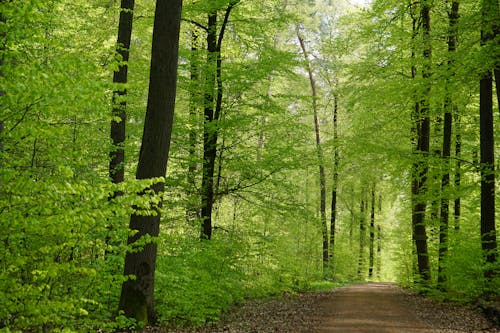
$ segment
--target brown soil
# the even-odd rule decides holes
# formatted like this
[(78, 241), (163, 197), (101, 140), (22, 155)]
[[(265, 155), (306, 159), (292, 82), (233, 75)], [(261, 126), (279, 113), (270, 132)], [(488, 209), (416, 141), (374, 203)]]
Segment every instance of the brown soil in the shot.
[(273, 332), (291, 333), (298, 332), (320, 333), (339, 332), (410, 333), (495, 332), (500, 332), (500, 330), (477, 313), (462, 306), (441, 304), (405, 291), (391, 283), (366, 283), (336, 289), (330, 292), (316, 293), (306, 293), (293, 296), (289, 294), (278, 300), (243, 303), (225, 315), (221, 321), (211, 326), (196, 328), (172, 329), (148, 328), (148, 332), (173, 332), (177, 333), (194, 332), (202, 333), (215, 332), (250, 333)]

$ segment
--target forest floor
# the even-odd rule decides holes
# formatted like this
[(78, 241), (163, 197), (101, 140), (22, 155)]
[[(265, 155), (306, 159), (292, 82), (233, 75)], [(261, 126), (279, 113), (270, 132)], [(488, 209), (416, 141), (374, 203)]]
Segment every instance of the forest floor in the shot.
[(453, 304), (442, 304), (406, 291), (391, 283), (365, 283), (335, 289), (328, 292), (314, 292), (295, 295), (285, 295), (280, 299), (249, 302), (241, 304), (225, 315), (222, 320), (212, 325), (195, 329), (172, 329), (148, 328), (146, 332), (161, 332), (184, 333), (189, 332), (204, 333), (229, 332), (238, 333), (285, 332), (289, 333), (310, 332), (326, 333), (331, 332), (371, 332), (375, 333), (394, 332), (402, 333), (461, 332), (500, 332), (500, 328), (487, 321), (484, 317), (466, 307)]

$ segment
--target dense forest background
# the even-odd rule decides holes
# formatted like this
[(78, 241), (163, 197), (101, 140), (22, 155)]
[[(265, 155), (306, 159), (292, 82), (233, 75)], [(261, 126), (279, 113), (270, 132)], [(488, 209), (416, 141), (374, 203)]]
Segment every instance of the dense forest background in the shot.
[[(500, 112), (498, 107), (500, 64), (500, 13), (497, 0), (402, 1), (376, 0), (369, 4), (355, 4), (342, 0), (291, 1), (283, 0), (184, 0), (180, 25), (175, 114), (169, 143), (167, 175), (141, 177), (137, 168), (144, 135), (156, 50), (151, 55), (156, 1), (2, 0), (0, 22), (1, 51), (0, 94), (0, 330), (81, 331), (135, 327), (148, 323), (197, 325), (216, 319), (236, 301), (365, 280), (395, 281), (448, 299), (465, 301), (498, 296), (500, 282), (497, 250), (499, 187), (494, 181), (500, 167)], [(154, 249), (145, 273), (155, 279), (146, 287), (138, 274), (126, 273), (125, 260)], [(159, 235), (129, 226), (130, 217), (161, 217)], [(145, 293), (154, 292), (154, 301), (144, 301), (143, 307), (131, 310), (124, 295), (128, 287)], [(155, 13), (173, 17), (178, 1), (162, 11), (159, 0)], [(167, 163), (160, 156), (151, 163)]]

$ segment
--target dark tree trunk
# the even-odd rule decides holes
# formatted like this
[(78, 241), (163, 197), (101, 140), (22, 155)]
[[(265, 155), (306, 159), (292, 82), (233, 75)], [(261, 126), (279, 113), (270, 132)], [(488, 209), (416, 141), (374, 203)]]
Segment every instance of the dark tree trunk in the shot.
[(338, 96), (334, 93), (334, 103), (333, 126), (334, 152), (333, 179), (332, 189), (331, 206), (330, 232), (329, 253), (329, 269), (333, 274), (335, 267), (335, 260), (334, 256), (335, 252), (336, 219), (337, 215), (337, 196), (339, 168), (338, 124)]
[(316, 85), (307, 50), (303, 39), (300, 33), (299, 26), (296, 26), (296, 32), (303, 55), (305, 61), (306, 69), (308, 73), (310, 83), (312, 98), (313, 115), (316, 141), (316, 151), (318, 160), (319, 168), (320, 198), (320, 213), (322, 236), (322, 249), (323, 269), (326, 270), (328, 266), (328, 261), (329, 257), (328, 252), (329, 248), (328, 243), (328, 230), (326, 214), (326, 179), (323, 154), (321, 140), (321, 136), (317, 102), (317, 94)]
[(359, 208), (360, 213), (359, 220), (359, 243), (358, 266), (358, 278), (361, 279), (363, 278), (364, 258), (366, 236), (365, 215), (365, 201), (361, 199)]
[[(115, 86), (113, 93), (113, 105), (110, 136), (113, 144), (110, 154), (109, 175), (113, 183), (117, 184), (124, 181), (124, 166), (125, 156), (123, 144), (124, 144), (126, 131), (126, 90), (125, 85), (127, 82), (129, 53), (132, 31), (134, 0), (122, 0), (118, 31), (117, 44), (117, 49), (116, 51), (119, 56), (119, 65), (113, 76), (113, 82)], [(116, 193), (113, 195), (120, 195)]]
[(369, 279), (373, 278), (375, 255), (374, 250), (375, 252), (375, 195), (375, 185), (374, 183), (372, 188), (371, 195), (371, 202), (370, 223), (369, 234), (370, 238), (369, 249)]
[[(414, 114), (415, 125), (414, 130), (416, 138), (415, 156), (416, 160), (413, 166), (412, 175), (412, 221), (413, 239), (415, 243), (417, 257), (418, 271), (421, 279), (426, 283), (431, 280), (427, 241), (427, 235), (425, 223), (425, 215), (427, 204), (427, 200), (424, 196), (428, 193), (426, 187), (428, 168), (428, 158), (430, 146), (430, 128), (429, 105), (428, 97), (430, 93), (430, 87), (427, 83), (427, 87), (424, 90), (423, 96), (416, 94), (416, 100)], [(423, 55), (426, 62), (423, 72), (423, 76), (424, 80), (430, 78), (430, 58), (431, 54), (430, 41), (430, 8), (428, 2), (424, 1), (421, 5), (421, 9), (420, 14), (424, 31), (423, 36), (424, 50)], [(413, 38), (414, 42), (418, 33), (417, 22), (417, 18), (413, 16)], [(416, 78), (417, 73), (416, 66), (412, 67), (412, 77)], [(414, 51), (411, 58), (415, 58)]]
[(209, 14), (208, 18), (207, 43), (207, 60), (204, 105), (204, 133), (202, 177), (202, 201), (201, 214), (202, 224), (201, 239), (211, 239), (212, 229), (212, 210), (214, 198), (214, 184), (213, 179), (215, 167), (216, 152), (217, 134), (216, 123), (218, 119), (214, 119), (214, 98), (216, 81), (215, 76), (217, 61), (217, 11)]
[(444, 285), (446, 278), (444, 267), (444, 262), (448, 253), (449, 208), (449, 202), (450, 168), (451, 145), (452, 133), (453, 111), (454, 107), (450, 89), (450, 80), (454, 75), (454, 66), (452, 54), (456, 51), (458, 15), (459, 5), (458, 1), (453, 1), (449, 13), (448, 50), (449, 54), (447, 80), (446, 93), (444, 105), (445, 115), (444, 113), (442, 152), (442, 162), (444, 168), (441, 179), (441, 199), (440, 222), (439, 245), (438, 268), (438, 284), (439, 288), (444, 289)]
[[(136, 179), (151, 179), (159, 177), (164, 177), (166, 173), (175, 102), (179, 37), (182, 0), (157, 1), (154, 22), (148, 101), (141, 147), (136, 175)], [(146, 245), (142, 245), (127, 253), (125, 258), (124, 275), (136, 277), (123, 282), (119, 307), (127, 317), (131, 317), (146, 323), (151, 323), (155, 321), (154, 303), (154, 278), (155, 274), (157, 246), (154, 241), (148, 241)], [(128, 239), (128, 244), (134, 247), (134, 243), (144, 237), (158, 237), (159, 229), (161, 201), (158, 205), (151, 204), (151, 208), (156, 214), (143, 215), (139, 210), (130, 217), (130, 230), (136, 230), (135, 234)], [(154, 193), (161, 196), (164, 189), (164, 182), (159, 182), (151, 186)]]
[(454, 181), (455, 193), (458, 193), (454, 200), (454, 227), (455, 231), (459, 231), (460, 227), (461, 209), (461, 196), (460, 192), (461, 184), (461, 126), (461, 120), (459, 115), (455, 113), (455, 158), (456, 160), (454, 176)]
[(198, 53), (198, 35), (195, 27), (191, 32), (191, 44), (190, 67), (190, 94), (189, 115), (190, 131), (189, 129), (188, 163), (186, 179), (188, 187), (188, 201), (186, 207), (186, 214), (187, 222), (191, 223), (199, 217), (199, 200), (196, 183), (197, 164), (198, 158), (197, 159), (198, 130), (197, 128), (199, 107), (202, 102), (200, 99), (200, 72), (199, 67), (200, 65)]
[(240, 0), (235, 0), (230, 2), (226, 10), (223, 23), (222, 23), (219, 34), (217, 34), (217, 9), (215, 9), (208, 15), (207, 36), (207, 59), (204, 104), (204, 120), (203, 153), (202, 178), (202, 197), (201, 218), (202, 222), (200, 239), (210, 240), (212, 236), (212, 213), (215, 196), (214, 186), (215, 164), (217, 156), (218, 124), (222, 109), (223, 90), (222, 79), (222, 67), (221, 48), (224, 35), (231, 11), (237, 4)]
[[(495, 195), (494, 136), (493, 105), (493, 93), (492, 70), (486, 70), (482, 75), (480, 82), (480, 159), (481, 181), (481, 234), (482, 248), (487, 264), (494, 264), (497, 259), (497, 246), (495, 220)], [(495, 0), (482, 0), (482, 19), (481, 40), (482, 46), (488, 43), (495, 39), (495, 33), (493, 28), (498, 10), (498, 2)], [(491, 267), (487, 267), (484, 274), (487, 279), (493, 279), (495, 272)]]

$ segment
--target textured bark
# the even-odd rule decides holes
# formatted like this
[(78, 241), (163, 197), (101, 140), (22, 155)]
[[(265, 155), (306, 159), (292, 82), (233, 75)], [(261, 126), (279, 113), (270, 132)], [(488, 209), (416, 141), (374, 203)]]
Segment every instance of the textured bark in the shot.
[[(418, 270), (421, 279), (427, 283), (431, 280), (427, 241), (427, 236), (425, 222), (425, 215), (427, 204), (427, 200), (425, 196), (427, 192), (426, 186), (428, 169), (428, 159), (430, 144), (430, 128), (429, 105), (428, 97), (430, 93), (430, 86), (427, 84), (422, 95), (417, 93), (415, 97), (416, 101), (413, 115), (414, 121), (414, 150), (415, 160), (412, 172), (412, 222), (413, 238), (416, 250)], [(424, 31), (423, 36), (424, 50), (423, 55), (426, 60), (423, 71), (423, 76), (424, 80), (430, 78), (430, 58), (431, 54), (430, 41), (430, 9), (428, 1), (424, 1), (421, 5), (420, 15)], [(414, 15), (413, 20), (413, 34), (412, 38), (414, 43), (418, 33), (417, 22), (418, 20)], [(412, 68), (412, 77), (416, 78), (417, 74), (417, 70), (414, 65)], [(415, 52), (412, 50), (412, 58), (416, 57)]]
[(320, 198), (320, 213), (322, 236), (322, 251), (323, 267), (325, 270), (328, 266), (329, 255), (328, 253), (329, 249), (328, 230), (326, 214), (326, 180), (324, 162), (321, 140), (321, 135), (318, 111), (317, 100), (318, 99), (315, 79), (304, 40), (300, 33), (299, 26), (296, 26), (296, 32), (303, 55), (305, 61), (306, 69), (308, 73), (310, 84), (312, 100), (313, 116), (315, 132), (316, 146), (316, 150), (319, 167)]
[[(483, 253), (487, 263), (492, 264), (497, 261), (497, 246), (495, 220), (495, 186), (494, 133), (493, 110), (493, 93), (492, 70), (487, 70), (481, 75), (480, 86), (480, 158), (481, 182), (481, 239)], [(493, 26), (496, 15), (494, 10), (498, 11), (498, 4), (496, 0), (482, 0), (482, 19), (481, 42), (484, 46), (495, 38)], [(487, 267), (484, 272), (486, 279), (492, 279), (496, 273), (491, 267)]]
[[(153, 34), (150, 77), (148, 100), (141, 147), (136, 175), (136, 179), (150, 179), (158, 177), (164, 177), (166, 173), (175, 102), (179, 38), (180, 23), (182, 0), (158, 1), (156, 5)], [(143, 215), (138, 211), (130, 217), (130, 229), (137, 232), (128, 238), (128, 244), (134, 247), (135, 242), (144, 238), (148, 241), (145, 245), (137, 247), (133, 251), (126, 254), (125, 260), (124, 275), (136, 277), (123, 282), (119, 307), (127, 317), (131, 317), (146, 323), (155, 322), (154, 301), (153, 296), (157, 246), (155, 242), (148, 240), (148, 237), (154, 238), (158, 236), (159, 232), (161, 202), (157, 205), (151, 204), (151, 209), (157, 214), (153, 215)], [(153, 185), (150, 190), (159, 196), (164, 191), (164, 183), (160, 182)]]
[[(119, 55), (120, 61), (118, 68), (114, 73), (113, 78), (113, 82), (115, 86), (113, 93), (113, 105), (110, 136), (113, 144), (113, 147), (110, 153), (109, 176), (114, 184), (124, 182), (124, 166), (125, 156), (123, 144), (124, 144), (126, 131), (126, 102), (125, 97), (127, 93), (125, 86), (127, 82), (129, 53), (133, 21), (134, 0), (121, 0), (121, 9), (119, 21), (116, 53)], [(118, 193), (113, 194), (118, 196)]]

